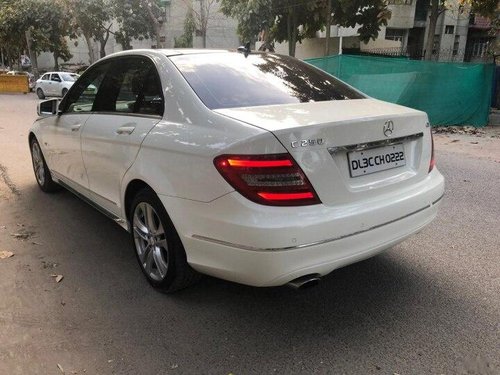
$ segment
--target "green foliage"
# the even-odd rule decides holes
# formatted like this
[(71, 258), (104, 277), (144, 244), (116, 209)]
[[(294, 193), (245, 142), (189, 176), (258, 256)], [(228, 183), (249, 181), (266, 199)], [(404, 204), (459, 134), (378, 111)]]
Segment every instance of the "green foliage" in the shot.
[(109, 1), (105, 0), (87, 0), (83, 1), (79, 0), (65, 0), (70, 18), (71, 16), (72, 27), (77, 31), (82, 32), (96, 38), (105, 28), (105, 24), (109, 22), (112, 16), (109, 6)]
[(471, 6), (473, 12), (489, 18), (493, 21), (495, 21), (499, 14), (500, 10), (500, 5), (498, 0), (462, 0), (462, 2)]
[(238, 20), (238, 34), (243, 41), (255, 41), (258, 33), (262, 30), (268, 28), (270, 32), (269, 37), (279, 42), (289, 41), (293, 53), (295, 43), (314, 36), (316, 32), (324, 28), (326, 23), (328, 1), (331, 1), (331, 8), (333, 15), (331, 23), (346, 27), (352, 27), (357, 24), (362, 25), (359, 31), (361, 41), (367, 41), (371, 38), (376, 39), (381, 25), (386, 25), (391, 15), (384, 0), (250, 0), (220, 0), (222, 13)]
[(115, 39), (121, 44), (124, 49), (131, 49), (131, 40), (134, 39), (142, 40), (152, 38), (155, 34), (155, 24), (164, 22), (162, 11), (162, 5), (160, 0), (112, 0), (112, 5), (113, 13), (118, 23), (119, 29), (115, 34)]
[(9, 57), (12, 61), (18, 58), (21, 53), (27, 52), (26, 31), (31, 32), (32, 48), (35, 53), (46, 52), (51, 52), (56, 56), (66, 61), (71, 58), (66, 40), (64, 36), (69, 34), (70, 24), (67, 16), (65, 7), (61, 0), (21, 0), (13, 1), (5, 0), (0, 3), (0, 42)]
[(357, 24), (361, 26), (358, 32), (362, 41), (367, 42), (371, 39), (376, 39), (381, 25), (387, 26), (387, 20), (391, 18), (391, 13), (388, 9), (384, 0), (331, 0), (333, 17), (332, 24), (337, 24), (344, 27), (353, 27)]
[(193, 48), (193, 34), (196, 29), (196, 25), (192, 10), (188, 9), (184, 23), (184, 33), (179, 37), (174, 37), (174, 48)]

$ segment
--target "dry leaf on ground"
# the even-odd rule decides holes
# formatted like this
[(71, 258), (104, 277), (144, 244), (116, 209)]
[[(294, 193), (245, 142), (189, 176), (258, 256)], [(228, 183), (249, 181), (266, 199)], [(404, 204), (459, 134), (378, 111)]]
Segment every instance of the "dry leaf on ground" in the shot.
[(9, 258), (15, 255), (13, 254), (15, 253), (8, 251), (0, 251), (0, 259), (4, 259)]
[(64, 276), (63, 275), (51, 274), (50, 276), (55, 278), (55, 281), (58, 283), (63, 280)]

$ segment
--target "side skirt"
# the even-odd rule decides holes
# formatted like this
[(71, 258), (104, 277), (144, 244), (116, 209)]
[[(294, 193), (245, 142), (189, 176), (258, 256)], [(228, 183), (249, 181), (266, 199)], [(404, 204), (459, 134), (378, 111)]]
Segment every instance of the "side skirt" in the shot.
[(60, 179), (53, 175), (55, 178), (56, 182), (66, 189), (85, 202), (109, 218), (119, 225), (124, 229), (130, 233), (129, 222), (121, 218), (110, 212), (90, 199), (73, 188)]

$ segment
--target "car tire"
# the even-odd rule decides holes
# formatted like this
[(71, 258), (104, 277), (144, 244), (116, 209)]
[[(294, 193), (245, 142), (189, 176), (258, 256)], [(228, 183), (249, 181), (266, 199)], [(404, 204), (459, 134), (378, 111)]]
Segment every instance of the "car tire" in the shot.
[(30, 142), (30, 148), (33, 168), (36, 180), (41, 190), (47, 193), (51, 193), (57, 191), (61, 189), (60, 185), (59, 185), (52, 180), (51, 174), (49, 169), (45, 161), (44, 157), (37, 139), (33, 137)]
[(62, 91), (62, 97), (64, 97), (68, 91), (68, 89), (64, 88)]
[(36, 89), (36, 93), (39, 99), (45, 99), (45, 95), (42, 89), (41, 88), (37, 88), (39, 89)]
[(131, 238), (139, 264), (149, 283), (158, 290), (165, 293), (172, 293), (190, 286), (199, 280), (200, 274), (191, 268), (187, 262), (185, 251), (179, 236), (163, 205), (158, 197), (151, 189), (145, 188), (136, 195), (132, 202), (129, 215), (131, 226)]

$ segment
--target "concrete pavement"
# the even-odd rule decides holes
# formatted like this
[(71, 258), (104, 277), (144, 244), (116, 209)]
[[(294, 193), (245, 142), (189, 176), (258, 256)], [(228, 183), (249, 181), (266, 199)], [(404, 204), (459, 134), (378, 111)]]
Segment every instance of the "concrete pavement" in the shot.
[[(149, 287), (137, 265), (127, 232), (66, 191), (48, 196), (39, 190), (33, 176), (27, 141), (28, 129), (35, 118), (36, 96), (30, 95), (0, 95), (0, 251), (12, 251), (15, 256), (0, 260), (0, 374), (264, 374), (331, 374), (335, 373), (390, 374), (500, 374), (500, 163), (488, 156), (454, 150), (442, 134), (436, 137), (438, 167), (447, 179), (446, 194), (438, 218), (419, 234), (379, 256), (334, 272), (315, 288), (297, 291), (286, 288), (252, 288), (206, 277), (196, 286), (171, 296), (159, 294)], [(494, 148), (500, 150), (500, 140), (493, 140)], [(52, 275), (64, 275), (58, 284)]]

